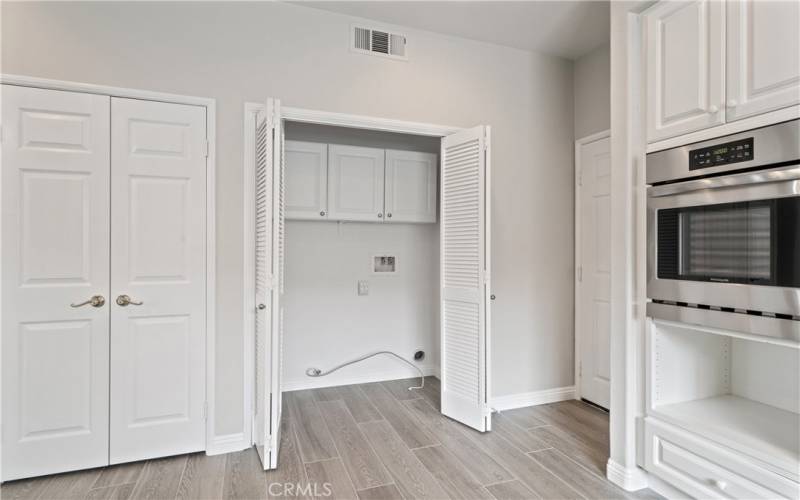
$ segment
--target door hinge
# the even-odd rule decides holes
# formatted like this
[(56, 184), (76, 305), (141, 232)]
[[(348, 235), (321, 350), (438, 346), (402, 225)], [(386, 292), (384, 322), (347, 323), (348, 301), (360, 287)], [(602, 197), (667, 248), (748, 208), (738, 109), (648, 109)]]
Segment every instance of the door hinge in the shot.
[(579, 282), (582, 282), (582, 266), (578, 266), (577, 271), (577, 278)]
[(202, 416), (204, 421), (207, 421), (208, 417), (208, 402), (204, 402), (203, 405)]
[(492, 410), (490, 406), (488, 405), (483, 405), (482, 410), (482, 415), (483, 417), (487, 417), (491, 415), (492, 414)]
[(210, 145), (208, 140), (205, 140), (204, 145), (204, 157), (207, 158), (208, 158), (209, 154)]
[(582, 362), (579, 362), (578, 369), (578, 375), (580, 379), (582, 376)]
[(4, 142), (3, 141), (3, 128), (1, 124), (0, 126), (0, 143)]
[(583, 175), (582, 174), (582, 170), (579, 170), (578, 173), (578, 186), (582, 186), (582, 179)]

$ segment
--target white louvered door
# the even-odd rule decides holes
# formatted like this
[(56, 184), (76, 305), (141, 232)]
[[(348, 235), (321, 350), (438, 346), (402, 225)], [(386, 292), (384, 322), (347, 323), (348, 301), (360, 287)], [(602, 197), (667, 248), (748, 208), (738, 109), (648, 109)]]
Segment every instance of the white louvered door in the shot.
[(280, 440), (280, 426), (282, 410), (281, 393), (282, 332), (283, 314), (281, 297), (283, 292), (284, 232), (284, 212), (285, 196), (283, 158), (284, 144), (279, 100), (268, 99), (264, 113), (257, 119), (256, 128), (255, 187), (255, 259), (255, 299), (256, 309), (255, 332), (256, 369), (255, 378), (255, 444), (264, 469), (276, 469)]
[(441, 405), (443, 414), (483, 432), (491, 429), (491, 417), (489, 405), (489, 366), (490, 314), (489, 306), (490, 238), (489, 216), (490, 196), (489, 126), (479, 126), (442, 138), (441, 241), (441, 377)]

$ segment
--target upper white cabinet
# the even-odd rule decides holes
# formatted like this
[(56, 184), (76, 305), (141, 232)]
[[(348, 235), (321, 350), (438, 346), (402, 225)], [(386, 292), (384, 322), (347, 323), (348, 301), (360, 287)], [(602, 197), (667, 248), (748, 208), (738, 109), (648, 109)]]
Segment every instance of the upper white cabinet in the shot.
[(800, 2), (774, 0), (699, 0), (688, 2), (661, 1), (644, 13), (647, 142), (650, 143), (795, 105), (800, 104)]
[(687, 133), (724, 123), (724, 72), (725, 50), (724, 27), (724, 2), (709, 0), (701, 0), (693, 2), (677, 2), (663, 1), (651, 9), (646, 16), (646, 68), (648, 143)]
[(386, 155), (385, 182), (385, 216), (387, 222), (436, 222), (437, 173), (437, 155), (433, 154), (407, 151), (387, 150)]
[(286, 218), (297, 220), (322, 220), (403, 223), (435, 223), (436, 219), (438, 156), (428, 153), (295, 141), (285, 141), (286, 202)]
[(732, 1), (727, 4), (727, 104), (726, 115), (728, 122), (800, 103), (800, 1), (785, 1), (749, 0), (745, 1)]
[(328, 196), (328, 148), (327, 144), (286, 140), (285, 144), (286, 182), (286, 199), (285, 203), (286, 217), (292, 219), (315, 220), (327, 218)]
[(385, 151), (381, 149), (339, 145), (328, 145), (328, 214), (331, 219), (359, 221), (382, 221), (384, 217), (384, 169)]

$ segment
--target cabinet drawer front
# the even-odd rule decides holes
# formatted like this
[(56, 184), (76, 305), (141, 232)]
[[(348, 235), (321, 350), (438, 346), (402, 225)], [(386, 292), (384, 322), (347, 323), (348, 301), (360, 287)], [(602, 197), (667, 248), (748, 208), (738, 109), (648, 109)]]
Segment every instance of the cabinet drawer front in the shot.
[(755, 499), (798, 498), (800, 485), (787, 479), (748, 462), (732, 453), (702, 439), (698, 439), (648, 418), (645, 423), (646, 449), (645, 465), (649, 471), (696, 498), (738, 498)]

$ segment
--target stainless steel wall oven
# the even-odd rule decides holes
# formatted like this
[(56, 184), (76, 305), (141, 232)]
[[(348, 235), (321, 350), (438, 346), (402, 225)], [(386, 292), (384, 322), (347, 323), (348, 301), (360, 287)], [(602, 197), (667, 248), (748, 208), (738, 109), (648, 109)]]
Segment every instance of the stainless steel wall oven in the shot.
[(647, 155), (648, 211), (648, 277), (647, 294), (650, 299), (674, 304), (800, 319), (800, 120), (788, 122)]

